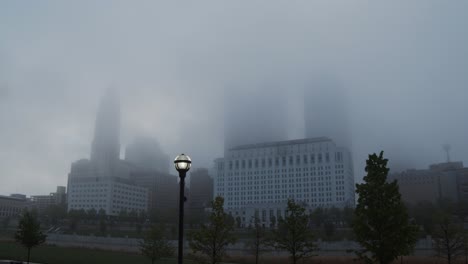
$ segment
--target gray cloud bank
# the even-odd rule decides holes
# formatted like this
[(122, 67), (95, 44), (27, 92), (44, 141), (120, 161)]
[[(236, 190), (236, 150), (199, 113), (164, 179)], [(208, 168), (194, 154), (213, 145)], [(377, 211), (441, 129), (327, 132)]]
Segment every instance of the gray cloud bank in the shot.
[[(172, 158), (180, 152), (190, 153), (196, 166), (210, 166), (213, 158), (223, 155), (225, 135), (237, 142), (253, 140), (288, 139), (304, 137), (304, 95), (310, 89), (316, 91), (317, 75), (335, 79), (341, 87), (353, 149), (357, 180), (362, 179), (362, 169), (367, 153), (385, 150), (395, 169), (410, 167), (425, 167), (430, 163), (444, 161), (442, 145), (449, 142), (452, 146), (451, 158), (468, 162), (468, 125), (466, 121), (468, 90), (468, 37), (466, 33), (468, 1), (390, 1), (383, 3), (359, 1), (302, 1), (298, 2), (274, 1), (225, 1), (177, 3), (111, 1), (47, 2), (0, 2), (0, 193), (22, 192), (29, 194), (39, 194), (53, 191), (56, 185), (65, 185), (71, 161), (89, 156), (95, 116), (100, 97), (109, 86), (119, 88), (122, 105), (122, 147), (131, 142), (136, 135), (152, 135)], [(335, 116), (331, 109), (319, 113), (327, 117)], [(331, 122), (331, 129), (342, 125)]]

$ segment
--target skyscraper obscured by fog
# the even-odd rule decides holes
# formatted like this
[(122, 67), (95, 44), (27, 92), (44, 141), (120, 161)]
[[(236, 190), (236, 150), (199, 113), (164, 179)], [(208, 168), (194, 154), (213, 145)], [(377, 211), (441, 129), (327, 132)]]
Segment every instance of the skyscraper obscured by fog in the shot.
[(351, 149), (351, 132), (349, 127), (348, 104), (346, 90), (341, 85), (339, 81), (329, 76), (318, 76), (306, 86), (304, 94), (304, 106), (305, 136), (308, 138), (321, 137), (325, 136), (331, 138), (338, 145)]
[(163, 152), (155, 140), (148, 138), (137, 139), (127, 148), (125, 161), (120, 159), (120, 111), (119, 102), (116, 92), (109, 89), (102, 99), (98, 108), (92, 145), (90, 159), (82, 159), (72, 163), (68, 179), (68, 210), (94, 209), (98, 212), (101, 208), (108, 215), (117, 215), (123, 211), (129, 212), (133, 211), (138, 212), (149, 211), (155, 209), (162, 211), (175, 208), (177, 204), (177, 196), (171, 196), (177, 189), (177, 176), (167, 174), (170, 159)]
[(114, 174), (120, 157), (120, 110), (118, 96), (114, 90), (109, 89), (102, 98), (98, 110), (95, 125), (94, 138), (92, 142), (91, 156), (90, 158), (92, 163), (96, 165), (97, 172), (99, 176), (104, 177), (109, 176)]
[(225, 93), (225, 149), (244, 144), (248, 144), (262, 142), (283, 140), (287, 139), (287, 127), (286, 123), (287, 117), (286, 105), (279, 89), (271, 88), (265, 88), (261, 89), (249, 89), (248, 91), (235, 89), (231, 89)]
[(138, 137), (130, 144), (126, 147), (125, 156), (125, 160), (133, 164), (138, 166), (140, 169), (153, 170), (165, 173), (169, 173), (170, 160), (169, 156), (165, 153), (163, 151), (158, 143), (155, 139), (147, 137)]

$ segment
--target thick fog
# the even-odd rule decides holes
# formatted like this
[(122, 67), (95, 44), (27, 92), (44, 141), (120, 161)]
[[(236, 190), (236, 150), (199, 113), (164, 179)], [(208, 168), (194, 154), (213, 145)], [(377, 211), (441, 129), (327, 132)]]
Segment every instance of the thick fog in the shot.
[[(31, 1), (5, 1), (0, 4), (0, 193), (45, 194), (54, 191), (56, 185), (65, 185), (71, 162), (89, 157), (99, 101), (109, 87), (118, 90), (121, 116), (121, 158), (127, 145), (140, 135), (153, 137), (171, 158), (182, 152), (191, 155), (194, 168), (212, 166), (212, 159), (223, 156), (224, 146), (264, 141), (301, 138), (307, 135), (338, 137), (337, 141), (350, 143), (353, 154), (356, 181), (361, 181), (366, 154), (385, 150), (394, 170), (425, 167), (432, 163), (445, 161), (444, 144), (451, 144), (451, 159), (468, 162), (468, 126), (466, 115), (468, 108), (468, 37), (466, 33), (468, 1), (432, 1), (374, 1), (226, 1), (171, 3), (148, 1), (79, 1), (75, 2)], [(321, 124), (311, 131), (305, 123), (309, 115), (316, 119), (311, 123)]]

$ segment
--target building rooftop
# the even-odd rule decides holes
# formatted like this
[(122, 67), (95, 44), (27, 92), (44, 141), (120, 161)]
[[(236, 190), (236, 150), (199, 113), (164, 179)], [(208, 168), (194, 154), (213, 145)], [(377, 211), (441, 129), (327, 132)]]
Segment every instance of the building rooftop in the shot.
[(299, 144), (313, 143), (324, 142), (329, 142), (333, 141), (329, 138), (325, 137), (319, 137), (315, 138), (309, 138), (292, 140), (282, 141), (268, 142), (252, 144), (241, 145), (233, 147), (229, 149), (230, 151), (235, 150), (240, 150), (256, 148), (278, 147), (281, 146)]

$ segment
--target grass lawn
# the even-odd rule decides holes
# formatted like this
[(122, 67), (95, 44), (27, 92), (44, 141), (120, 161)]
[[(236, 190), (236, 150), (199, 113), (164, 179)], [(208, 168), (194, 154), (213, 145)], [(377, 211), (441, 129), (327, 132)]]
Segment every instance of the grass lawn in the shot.
[[(150, 260), (140, 255), (131, 253), (79, 248), (67, 248), (43, 245), (32, 249), (31, 252), (31, 262), (54, 264), (101, 264), (105, 263), (116, 264), (144, 264), (151, 263)], [(13, 242), (0, 242), (0, 259), (26, 260), (27, 253), (26, 249)], [(156, 262), (159, 264), (174, 264), (178, 261), (175, 259), (166, 259)]]

